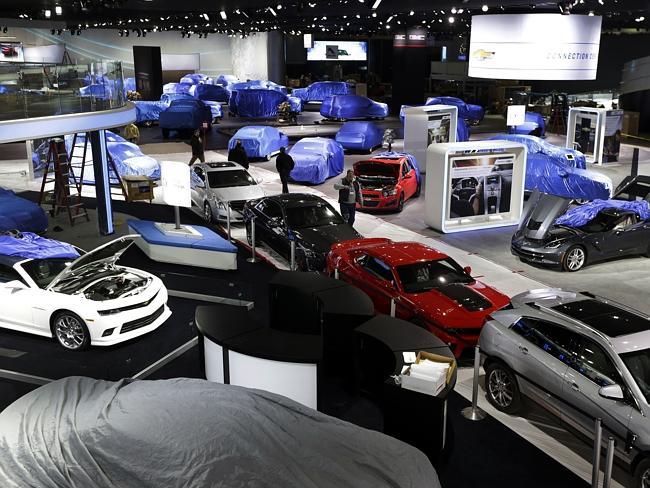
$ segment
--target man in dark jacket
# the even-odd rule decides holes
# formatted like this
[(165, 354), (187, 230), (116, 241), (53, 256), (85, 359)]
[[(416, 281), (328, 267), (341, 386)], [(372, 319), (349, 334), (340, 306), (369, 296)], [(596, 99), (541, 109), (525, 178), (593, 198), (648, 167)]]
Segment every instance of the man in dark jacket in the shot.
[(228, 156), (228, 160), (239, 164), (248, 170), (249, 167), (249, 160), (246, 152), (241, 142), (241, 140), (237, 140), (234, 147), (229, 151)]
[(286, 153), (286, 149), (282, 146), (278, 155), (276, 159), (276, 168), (280, 176), (282, 184), (282, 193), (289, 193), (288, 186), (288, 180), (290, 172), (294, 169), (295, 163), (293, 159), (290, 155)]
[(361, 193), (358, 181), (355, 179), (353, 170), (348, 170), (345, 177), (341, 181), (340, 183), (335, 183), (333, 188), (339, 191), (339, 197), (338, 201), (340, 205), (340, 209), (343, 219), (351, 226), (353, 226), (355, 221), (356, 204), (361, 201)]
[(190, 167), (198, 158), (201, 162), (205, 162), (203, 140), (199, 129), (196, 129), (193, 134), (190, 140), (190, 144), (192, 149), (192, 157), (189, 163)]

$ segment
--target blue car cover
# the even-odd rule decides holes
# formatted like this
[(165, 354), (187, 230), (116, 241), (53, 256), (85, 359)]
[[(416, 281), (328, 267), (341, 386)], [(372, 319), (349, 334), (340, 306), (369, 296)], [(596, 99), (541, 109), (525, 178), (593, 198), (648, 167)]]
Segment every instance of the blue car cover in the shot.
[(470, 135), (471, 135), (469, 126), (465, 120), (465, 119), (459, 117), (457, 120), (457, 142), (469, 141)]
[(211, 101), (228, 103), (230, 96), (230, 91), (223, 87), (218, 85), (202, 84), (198, 84), (191, 87), (189, 93), (196, 98), (203, 101)]
[(342, 146), (334, 140), (328, 138), (314, 137), (309, 137), (302, 139), (295, 144), (289, 152), (295, 163), (295, 168), (291, 171), (290, 176), (294, 181), (316, 184), (322, 183), (327, 179), (340, 174), (343, 170), (344, 166), (344, 152)]
[(555, 146), (535, 136), (512, 135), (494, 135), (491, 140), (504, 140), (524, 144), (527, 148), (525, 188), (528, 192), (537, 189), (541, 192), (566, 198), (584, 200), (606, 199), (610, 198), (613, 186), (610, 178), (597, 172), (585, 169), (586, 165), (584, 155), (576, 150)]
[(610, 208), (617, 208), (623, 210), (629, 210), (635, 212), (641, 220), (650, 220), (650, 205), (646, 200), (632, 201), (628, 201), (612, 199), (604, 200), (598, 199), (591, 202), (570, 209), (555, 220), (555, 225), (564, 225), (570, 227), (580, 227), (590, 222), (600, 211)]
[(16, 257), (26, 259), (52, 259), (57, 258), (74, 260), (79, 257), (79, 253), (69, 244), (54, 240), (41, 237), (36, 234), (24, 231), (20, 237), (15, 237), (4, 235), (0, 235), (0, 255)]
[(417, 182), (421, 184), (422, 177), (418, 162), (414, 156), (408, 153), (399, 152), (393, 151), (387, 151), (372, 155), (373, 158), (392, 159), (398, 159), (402, 157), (406, 157), (408, 161), (410, 166), (415, 170)]
[(383, 103), (376, 102), (366, 97), (357, 95), (335, 95), (325, 99), (321, 106), (320, 113), (323, 117), (337, 119), (353, 119), (376, 118), (382, 119), (388, 116), (388, 106)]
[(164, 129), (179, 130), (200, 128), (203, 122), (211, 123), (212, 119), (212, 113), (209, 107), (199, 100), (191, 98), (180, 98), (182, 99), (173, 100), (167, 109), (160, 113), (159, 122), (159, 126)]
[(253, 118), (272, 118), (277, 115), (278, 105), (287, 100), (287, 96), (278, 91), (263, 89), (247, 89), (245, 90), (233, 90), (230, 101), (230, 111), (237, 116)]
[(284, 133), (273, 127), (267, 126), (246, 126), (239, 129), (229, 141), (228, 148), (230, 150), (234, 148), (237, 140), (241, 141), (248, 157), (257, 158), (263, 158), (279, 151), (281, 147), (287, 147), (289, 142), (288, 138)]
[(541, 137), (545, 137), (545, 119), (541, 114), (534, 112), (525, 112), (525, 122), (521, 125), (509, 128), (510, 133), (525, 135), (533, 135)]
[(374, 122), (358, 121), (350, 121), (343, 124), (335, 136), (335, 140), (342, 145), (344, 149), (361, 150), (368, 151), (382, 144), (383, 136), (383, 132)]
[(327, 81), (325, 82), (315, 82), (305, 88), (297, 88), (292, 91), (292, 95), (302, 99), (305, 102), (321, 102), (331, 95), (345, 95), (353, 93), (348, 83), (342, 82)]
[(222, 118), (223, 116), (223, 110), (222, 106), (220, 102), (210, 101), (203, 101), (204, 104), (210, 109), (212, 117), (213, 120), (218, 118)]
[(229, 87), (229, 85), (239, 82), (238, 78), (236, 76), (232, 75), (228, 75), (222, 74), (223, 75), (219, 75), (214, 83), (225, 87)]
[(194, 85), (201, 83), (208, 83), (210, 79), (206, 74), (200, 74), (191, 73), (185, 75), (180, 79), (180, 83), (188, 83)]
[(290, 105), (293, 112), (301, 113), (302, 111), (303, 106), (303, 102), (300, 98), (293, 96), (288, 96), (287, 99)]
[(30, 232), (41, 233), (46, 231), (48, 227), (48, 219), (46, 214), (40, 206), (33, 202), (17, 196), (13, 191), (0, 188), (0, 232), (11, 230), (18, 230), (22, 232)]
[(168, 83), (163, 86), (163, 93), (166, 94), (170, 93), (171, 94), (189, 94), (190, 89), (193, 85), (189, 83)]
[(483, 119), (485, 112), (481, 105), (469, 104), (458, 98), (445, 96), (441, 96), (439, 97), (429, 97), (425, 103), (426, 106), (431, 105), (450, 105), (458, 107), (458, 117), (461, 118), (472, 121), (480, 121)]
[(136, 123), (139, 123), (149, 121), (158, 121), (161, 112), (165, 110), (170, 105), (173, 100), (184, 98), (194, 98), (188, 94), (162, 94), (160, 101), (135, 101), (133, 102), (136, 108)]
[(129, 78), (124, 79), (124, 89), (125, 93), (129, 91), (136, 91), (136, 83), (135, 78), (131, 77), (127, 77)]

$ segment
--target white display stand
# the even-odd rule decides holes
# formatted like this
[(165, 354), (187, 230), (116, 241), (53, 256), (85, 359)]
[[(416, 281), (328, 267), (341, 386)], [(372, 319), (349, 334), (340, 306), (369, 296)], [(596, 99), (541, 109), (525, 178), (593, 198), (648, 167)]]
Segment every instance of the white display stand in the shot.
[(597, 164), (602, 164), (606, 117), (608, 109), (602, 108), (580, 107), (574, 107), (569, 110), (567, 129), (567, 135), (565, 147), (578, 150), (584, 154), (587, 162)]
[(404, 112), (405, 119), (404, 132), (404, 151), (415, 156), (422, 173), (426, 172), (427, 147), (434, 143), (456, 143), (458, 111), (457, 107), (445, 105), (430, 105), (428, 106), (408, 107)]
[(491, 140), (489, 141), (473, 141), (430, 145), (427, 152), (426, 165), (426, 186), (424, 220), (431, 227), (445, 233), (450, 233), (505, 226), (516, 225), (522, 215), (527, 153), (525, 145), (508, 141)]

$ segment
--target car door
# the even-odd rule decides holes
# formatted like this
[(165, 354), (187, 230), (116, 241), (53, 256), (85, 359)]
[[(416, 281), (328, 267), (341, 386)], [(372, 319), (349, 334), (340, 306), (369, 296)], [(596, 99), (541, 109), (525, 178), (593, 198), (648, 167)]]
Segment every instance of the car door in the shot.
[(266, 228), (266, 241), (276, 252), (285, 257), (289, 257), (289, 242), (287, 236), (287, 230), (285, 216), (279, 203), (272, 200), (267, 200), (264, 209)]
[(587, 337), (576, 334), (578, 353), (566, 371), (562, 395), (568, 405), (563, 414), (563, 419), (572, 426), (588, 436), (593, 436), (595, 418), (602, 418), (603, 428), (616, 437), (617, 450), (622, 450), (626, 443), (627, 432), (632, 410), (631, 404), (623, 401), (616, 401), (599, 396), (599, 391), (601, 387), (614, 384), (619, 384), (625, 392), (626, 387), (613, 361), (607, 352), (595, 341)]
[(0, 303), (3, 304), (0, 316), (0, 322), (10, 328), (28, 332), (35, 329), (32, 318), (32, 306), (38, 302), (34, 292), (38, 293), (38, 290), (31, 289), (23, 280), (18, 272), (8, 265), (0, 264)]
[(207, 200), (206, 195), (207, 188), (206, 177), (205, 172), (203, 168), (199, 166), (194, 166), (192, 170), (194, 173), (193, 179), (196, 183), (193, 185), (191, 185), (191, 197), (194, 204), (198, 207), (202, 209), (205, 201)]
[(401, 180), (401, 184), (403, 188), (405, 200), (412, 197), (415, 194), (417, 186), (417, 181), (416, 177), (415, 172), (406, 162), (402, 162), (400, 172)]
[(511, 355), (511, 365), (519, 376), (524, 380), (524, 392), (529, 396), (546, 407), (559, 417), (562, 410), (562, 404), (560, 397), (562, 393), (564, 376), (568, 367), (568, 363), (573, 354), (571, 344), (571, 337), (569, 331), (559, 325), (533, 317), (524, 316), (519, 319), (511, 326), (511, 330), (518, 338), (515, 349), (506, 352)]
[(605, 235), (602, 244), (605, 257), (615, 257), (624, 254), (631, 254), (641, 252), (645, 252), (648, 248), (648, 228), (646, 223), (639, 223), (637, 216), (632, 213), (621, 216), (615, 223), (612, 230)]
[(279, 204), (269, 199), (265, 199), (260, 201), (255, 208), (257, 216), (255, 221), (256, 231), (256, 237), (259, 241), (263, 241), (273, 249), (277, 246), (277, 233), (274, 224), (278, 218), (282, 220), (282, 210)]
[(355, 257), (355, 265), (356, 270), (354, 284), (365, 292), (372, 300), (375, 306), (375, 310), (379, 313), (389, 314), (391, 307), (391, 299), (397, 298), (396, 281), (389, 265), (382, 260), (365, 253)]

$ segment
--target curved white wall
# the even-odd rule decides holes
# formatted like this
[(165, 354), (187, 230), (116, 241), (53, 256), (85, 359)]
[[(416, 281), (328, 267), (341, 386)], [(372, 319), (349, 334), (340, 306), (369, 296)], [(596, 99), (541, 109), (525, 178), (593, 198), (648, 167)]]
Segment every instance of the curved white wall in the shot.
[(623, 69), (620, 93), (624, 94), (647, 90), (650, 90), (650, 56), (636, 59), (625, 64)]

